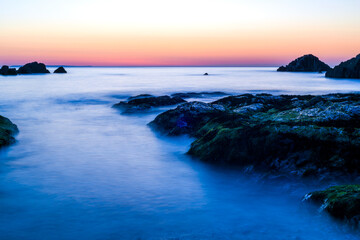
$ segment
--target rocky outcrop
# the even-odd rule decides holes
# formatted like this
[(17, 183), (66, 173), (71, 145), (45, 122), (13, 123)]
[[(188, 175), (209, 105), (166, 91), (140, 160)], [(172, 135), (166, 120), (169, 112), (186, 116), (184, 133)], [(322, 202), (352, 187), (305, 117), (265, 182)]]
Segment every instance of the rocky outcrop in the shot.
[(8, 66), (4, 65), (0, 70), (0, 75), (6, 76), (11, 75), (17, 75), (17, 72), (15, 68), (9, 68)]
[(356, 57), (349, 60), (340, 64), (327, 72), (325, 76), (329, 78), (343, 78), (356, 79), (360, 79), (360, 54), (356, 56)]
[(67, 72), (64, 67), (60, 66), (62, 67), (58, 67), (54, 72), (55, 73), (59, 73), (59, 74), (63, 73), (67, 73)]
[(14, 136), (17, 132), (18, 134), (18, 129), (16, 125), (14, 124), (8, 119), (2, 116), (0, 116), (0, 148), (7, 145), (11, 144), (15, 142)]
[(323, 191), (318, 191), (307, 194), (304, 198), (304, 201), (314, 203), (319, 206), (321, 211), (326, 211), (332, 216), (339, 219), (348, 221), (354, 224), (359, 225), (360, 221), (360, 185), (344, 185), (342, 186), (334, 186), (327, 189)]
[(334, 173), (345, 174), (360, 173), (360, 95), (352, 94), (334, 94), (319, 96), (306, 95), (302, 96), (258, 94), (258, 95), (245, 94), (243, 95), (226, 97), (212, 103), (191, 102), (180, 105), (176, 108), (165, 112), (156, 117), (149, 125), (167, 135), (189, 134), (196, 137), (188, 153), (208, 162), (232, 164), (246, 167), (250, 166), (256, 169), (294, 174), (300, 176), (304, 176)]
[(179, 93), (175, 93), (171, 95), (172, 97), (189, 98), (197, 98), (214, 97), (226, 96), (230, 95), (230, 94), (218, 91), (214, 91), (216, 92), (195, 92)]
[(179, 97), (161, 96), (157, 97), (150, 95), (146, 94), (142, 94), (134, 97), (130, 97), (127, 101), (122, 101), (112, 106), (115, 108), (117, 108), (125, 112), (136, 112), (151, 109), (149, 108), (155, 107), (168, 106), (175, 105), (177, 104), (186, 102), (185, 100)]
[(328, 65), (323, 62), (319, 60), (319, 58), (313, 55), (309, 54), (310, 55), (305, 55), (293, 61), (286, 66), (282, 66), (276, 71), (281, 72), (320, 72), (327, 71), (331, 69)]
[(18, 69), (18, 74), (33, 74), (46, 73), (50, 73), (48, 69), (47, 71), (45, 64), (36, 62), (31, 62), (33, 63), (28, 63)]

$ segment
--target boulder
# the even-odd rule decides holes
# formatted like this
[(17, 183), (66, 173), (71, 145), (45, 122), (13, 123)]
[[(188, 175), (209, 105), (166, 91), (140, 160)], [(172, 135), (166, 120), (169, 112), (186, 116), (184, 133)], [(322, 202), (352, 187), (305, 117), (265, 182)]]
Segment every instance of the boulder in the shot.
[(319, 58), (313, 55), (309, 54), (310, 55), (305, 55), (293, 61), (286, 66), (282, 66), (276, 71), (281, 72), (318, 72), (327, 71), (331, 69), (330, 66), (319, 60)]
[(17, 72), (15, 68), (9, 68), (8, 66), (4, 65), (0, 70), (0, 75), (5, 75), (3, 76), (12, 75), (17, 75)]
[(0, 116), (0, 148), (7, 145), (11, 144), (15, 142), (14, 136), (17, 132), (18, 134), (18, 129), (16, 125), (12, 123), (9, 119), (2, 116)]
[(205, 76), (210, 75), (208, 73), (204, 73)]
[(31, 74), (46, 73), (50, 73), (48, 69), (47, 71), (45, 64), (36, 62), (31, 62), (33, 63), (28, 63), (18, 69), (18, 74)]
[(122, 101), (112, 106), (115, 108), (121, 109), (124, 112), (136, 112), (151, 109), (149, 108), (155, 107), (168, 106), (175, 105), (177, 104), (186, 102), (185, 100), (179, 97), (161, 96), (157, 97), (150, 95), (146, 94), (142, 94), (134, 97), (130, 97), (127, 101)]
[(357, 225), (360, 223), (360, 185), (343, 185), (341, 186), (334, 186), (322, 191), (316, 191), (308, 194), (304, 197), (304, 201), (314, 203), (320, 207), (320, 211), (325, 211), (335, 218), (343, 220), (347, 220)]
[(64, 67), (60, 66), (62, 67), (57, 68), (54, 72), (55, 73), (61, 73), (59, 74), (63, 73), (67, 73), (67, 72)]
[(349, 60), (340, 64), (327, 72), (325, 76), (329, 78), (343, 78), (356, 79), (360, 79), (360, 54), (356, 56), (356, 57)]
[(332, 94), (319, 96), (303, 95), (285, 95), (275, 96), (267, 94), (244, 94), (242, 95), (225, 97), (212, 103), (192, 102), (182, 104), (175, 108), (158, 115), (149, 125), (164, 134), (169, 135), (189, 134), (197, 139), (192, 143), (188, 153), (204, 161), (215, 163), (223, 163), (280, 173), (284, 173), (298, 176), (321, 175), (325, 177), (330, 176), (332, 172), (346, 175), (360, 173), (360, 94)]

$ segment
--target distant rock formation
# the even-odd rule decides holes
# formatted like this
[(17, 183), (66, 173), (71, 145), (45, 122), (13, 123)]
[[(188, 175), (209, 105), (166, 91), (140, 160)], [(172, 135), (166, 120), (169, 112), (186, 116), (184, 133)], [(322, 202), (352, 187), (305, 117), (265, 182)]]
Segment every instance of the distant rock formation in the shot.
[(343, 78), (356, 79), (360, 79), (360, 54), (353, 58), (345, 62), (340, 63), (340, 64), (327, 72), (325, 76), (329, 78)]
[(204, 73), (205, 76), (210, 75), (208, 73)]
[(305, 55), (293, 61), (286, 66), (282, 66), (276, 71), (281, 72), (318, 72), (327, 71), (331, 69), (330, 66), (319, 60), (319, 58), (311, 54), (307, 55)]
[(12, 75), (17, 75), (17, 72), (15, 68), (9, 68), (9, 66), (4, 65), (0, 70), (0, 75), (5, 75), (3, 76)]
[(67, 72), (64, 67), (60, 66), (62, 67), (57, 68), (54, 72), (55, 73), (67, 73)]
[(28, 63), (18, 69), (18, 74), (28, 74), (45, 73), (50, 73), (48, 69), (47, 71), (45, 64), (36, 62), (31, 62), (33, 63)]

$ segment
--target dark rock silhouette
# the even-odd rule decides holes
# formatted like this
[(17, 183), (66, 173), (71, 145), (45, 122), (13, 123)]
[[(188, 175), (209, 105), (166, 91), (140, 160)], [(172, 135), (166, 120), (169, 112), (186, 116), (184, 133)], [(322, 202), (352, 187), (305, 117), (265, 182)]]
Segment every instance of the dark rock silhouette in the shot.
[(128, 113), (142, 111), (150, 109), (153, 107), (169, 106), (178, 104), (186, 102), (185, 100), (179, 97), (161, 96), (158, 97), (147, 94), (142, 94), (137, 96), (128, 98), (128, 101), (122, 101), (112, 106), (121, 110), (125, 113)]
[(31, 62), (33, 63), (28, 63), (18, 69), (18, 74), (28, 74), (45, 73), (50, 73), (48, 69), (47, 71), (45, 64), (36, 62)]
[(5, 75), (3, 76), (12, 75), (17, 75), (17, 72), (15, 68), (9, 68), (8, 66), (4, 65), (0, 70), (0, 75)]
[(64, 67), (60, 66), (62, 67), (57, 68), (54, 72), (55, 73), (67, 73), (67, 72)]
[(204, 73), (204, 75), (210, 75), (208, 73)]
[(325, 76), (329, 78), (343, 78), (356, 79), (360, 79), (360, 54), (356, 56), (356, 57), (349, 60), (340, 64), (327, 72)]
[(293, 61), (286, 66), (282, 66), (276, 71), (281, 72), (318, 72), (327, 71), (331, 69), (328, 65), (321, 61), (316, 56), (309, 54), (310, 55), (305, 55)]

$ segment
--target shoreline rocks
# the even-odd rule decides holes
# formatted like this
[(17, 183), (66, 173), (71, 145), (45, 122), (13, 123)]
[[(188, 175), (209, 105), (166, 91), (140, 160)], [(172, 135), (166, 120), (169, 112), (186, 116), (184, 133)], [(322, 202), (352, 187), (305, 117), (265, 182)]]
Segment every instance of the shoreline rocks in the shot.
[(312, 203), (320, 207), (320, 211), (325, 211), (335, 218), (347, 221), (355, 226), (359, 226), (360, 222), (360, 185), (344, 185), (340, 186), (334, 186), (322, 191), (316, 191), (308, 194), (304, 197), (303, 201), (307, 202)]
[(276, 70), (279, 72), (320, 72), (327, 71), (331, 69), (330, 66), (319, 60), (319, 58), (311, 54), (309, 54), (298, 58), (287, 65), (286, 66), (282, 66)]
[(360, 95), (354, 94), (332, 94), (319, 96), (303, 95), (285, 95), (275, 96), (268, 94), (245, 94), (241, 95), (226, 97), (211, 103), (191, 102), (180, 105), (176, 108), (165, 112), (157, 116), (149, 125), (153, 128), (167, 135), (173, 135), (188, 134), (196, 138), (187, 153), (207, 162), (234, 165), (304, 177), (313, 176), (320, 176), (324, 177), (336, 174), (356, 174), (360, 172)]
[(0, 115), (0, 148), (4, 146), (6, 146), (15, 143), (15, 140), (14, 135), (18, 133), (19, 130), (18, 129), (16, 125), (12, 123), (9, 119), (4, 117)]
[(158, 97), (147, 94), (142, 94), (137, 96), (128, 98), (128, 100), (126, 101), (122, 101), (118, 103), (113, 105), (114, 108), (117, 108), (121, 110), (125, 113), (137, 112), (151, 109), (153, 107), (158, 107), (175, 105), (177, 104), (186, 102), (185, 100), (179, 97), (161, 96)]
[(349, 60), (341, 63), (328, 71), (325, 76), (328, 78), (343, 78), (356, 79), (360, 79), (360, 54), (356, 56), (356, 57)]

